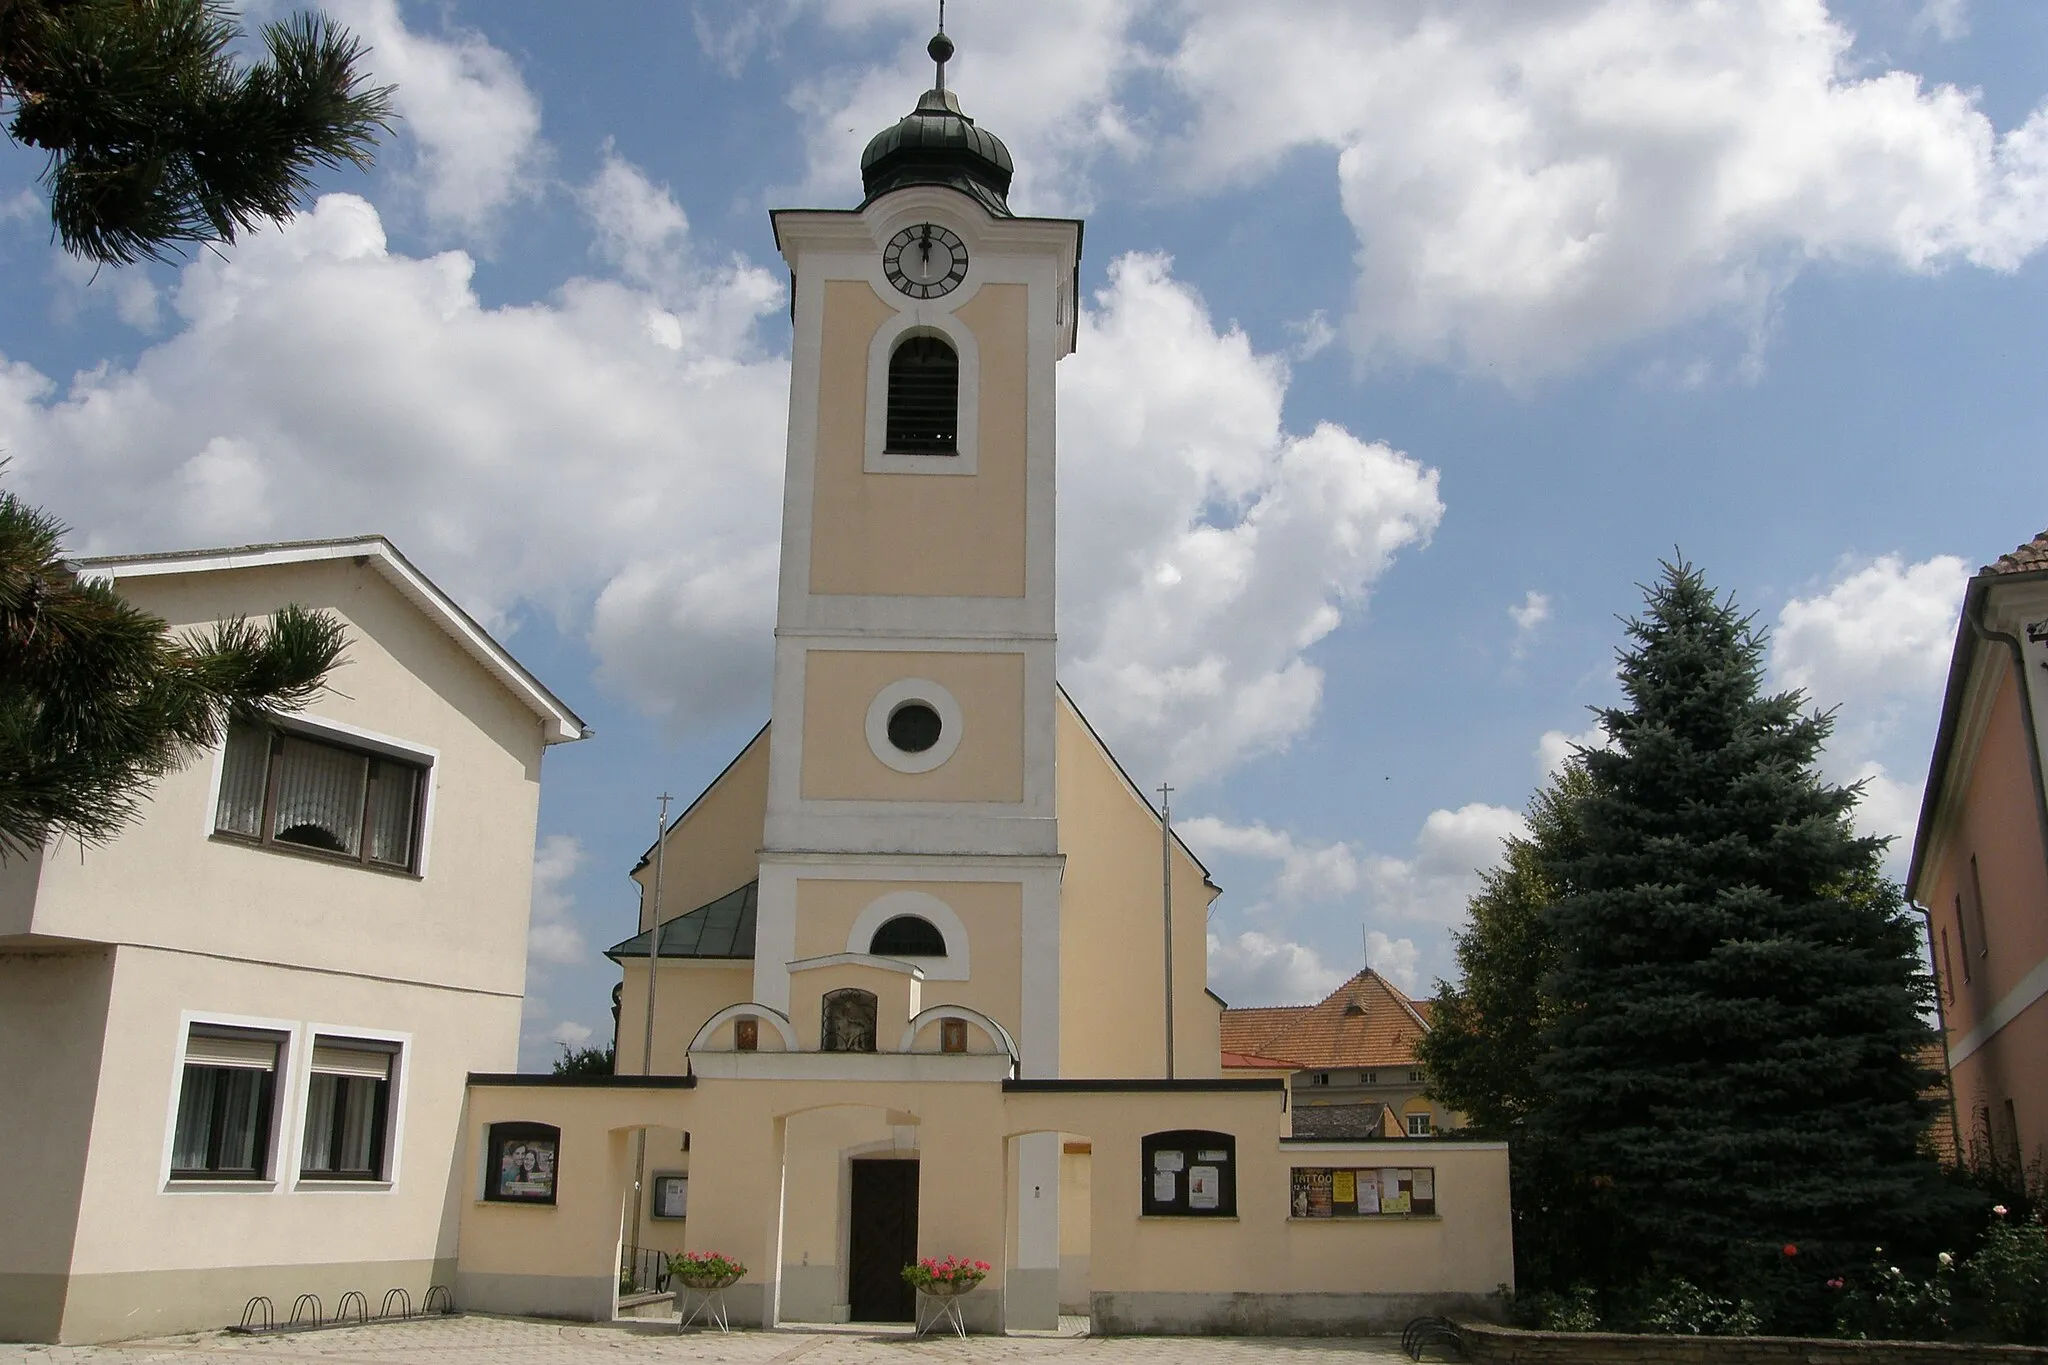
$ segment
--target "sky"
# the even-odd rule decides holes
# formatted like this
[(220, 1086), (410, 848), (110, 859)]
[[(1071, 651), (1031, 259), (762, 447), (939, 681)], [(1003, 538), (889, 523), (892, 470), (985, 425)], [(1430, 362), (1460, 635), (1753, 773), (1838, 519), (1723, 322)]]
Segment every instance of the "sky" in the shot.
[[(1016, 156), (1015, 210), (1086, 218), (1080, 346), (1059, 368), (1061, 678), (1140, 785), (1174, 784), (1176, 824), (1225, 889), (1210, 915), (1211, 986), (1234, 1005), (1314, 1000), (1365, 962), (1421, 996), (1454, 971), (1449, 935), (1529, 798), (1615, 699), (1614, 653), (1662, 559), (1689, 558), (1767, 630), (1770, 680), (1837, 711), (1825, 774), (1867, 784), (1857, 819), (1905, 866), (1965, 577), (2048, 525), (2048, 6), (1984, 0), (952, 0), (950, 85)], [(569, 6), (534, 0), (332, 0), (403, 116), (372, 171), (333, 173), (292, 223), (171, 265), (91, 271), (52, 246), (36, 154), (0, 142), (0, 478), (65, 519), (81, 555), (384, 532), (597, 729), (545, 760), (521, 1061), (610, 1037), (608, 946), (634, 932), (633, 863), (654, 837), (660, 793), (693, 798), (766, 718), (788, 375), (787, 282), (767, 210), (858, 205), (858, 152), (930, 83), (926, 0), (743, 0)]]

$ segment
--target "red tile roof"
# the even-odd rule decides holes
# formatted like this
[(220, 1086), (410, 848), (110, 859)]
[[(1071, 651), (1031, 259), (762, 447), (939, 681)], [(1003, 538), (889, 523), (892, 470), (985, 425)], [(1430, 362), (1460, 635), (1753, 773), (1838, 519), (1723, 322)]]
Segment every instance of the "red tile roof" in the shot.
[(1369, 968), (1355, 975), (1316, 1005), (1223, 1010), (1223, 1051), (1282, 1061), (1299, 1068), (1403, 1066), (1415, 1063), (1415, 1043), (1428, 1028), (1425, 1016), (1404, 993)]
[(2044, 532), (1984, 568), (1982, 572), (1986, 574), (2012, 574), (2048, 570), (2048, 530)]
[(1227, 1070), (1256, 1070), (1271, 1069), (1290, 1070), (1294, 1069), (1292, 1063), (1240, 1052), (1224, 1051), (1222, 1055), (1222, 1066)]

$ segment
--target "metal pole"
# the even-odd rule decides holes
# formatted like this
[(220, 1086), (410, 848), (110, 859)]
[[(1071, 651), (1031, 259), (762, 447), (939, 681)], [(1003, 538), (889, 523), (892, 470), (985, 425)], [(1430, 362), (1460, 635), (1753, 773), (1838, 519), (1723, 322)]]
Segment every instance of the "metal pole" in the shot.
[[(654, 851), (655, 859), (649, 937), (649, 955), (641, 1075), (651, 1075), (656, 993), (663, 871), (668, 809), (673, 797), (665, 791), (659, 798), (660, 807)], [(647, 1128), (643, 1125), (638, 1129), (635, 1160), (633, 1229), (634, 1267), (637, 1285), (639, 1238), (644, 1217), (644, 1180), (647, 1145)]]
[(1174, 1045), (1175, 1041), (1173, 992), (1174, 986), (1173, 920), (1171, 886), (1172, 844), (1170, 795), (1173, 788), (1163, 783), (1161, 787), (1162, 865), (1162, 886), (1164, 933), (1165, 1040), (1166, 1044), (1165, 1076), (1169, 1081), (1175, 1077)]

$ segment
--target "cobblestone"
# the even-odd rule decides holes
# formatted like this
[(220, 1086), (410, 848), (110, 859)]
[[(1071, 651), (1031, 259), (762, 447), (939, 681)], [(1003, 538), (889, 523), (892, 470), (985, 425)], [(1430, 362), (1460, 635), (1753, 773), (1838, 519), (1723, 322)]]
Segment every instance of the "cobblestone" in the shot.
[(847, 1329), (675, 1333), (673, 1325), (656, 1321), (580, 1324), (469, 1316), (259, 1337), (214, 1333), (96, 1346), (0, 1345), (0, 1365), (786, 1365), (909, 1365), (913, 1362), (1092, 1364), (1123, 1361), (1184, 1365), (1345, 1365), (1406, 1360), (1391, 1338), (1161, 1338), (1048, 1335), (913, 1338), (909, 1333)]

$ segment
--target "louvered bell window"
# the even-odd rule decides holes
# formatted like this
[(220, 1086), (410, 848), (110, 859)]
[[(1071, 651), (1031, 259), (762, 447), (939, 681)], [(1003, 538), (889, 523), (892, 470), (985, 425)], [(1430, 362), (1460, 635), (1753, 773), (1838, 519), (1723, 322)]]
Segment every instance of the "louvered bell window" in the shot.
[(886, 452), (899, 454), (952, 455), (957, 452), (959, 389), (959, 360), (953, 348), (941, 338), (923, 335), (908, 338), (896, 348), (889, 365)]

